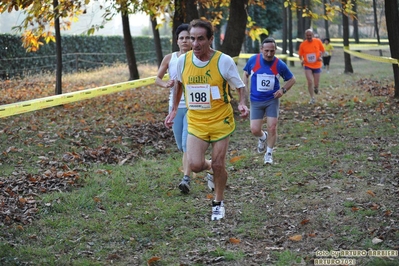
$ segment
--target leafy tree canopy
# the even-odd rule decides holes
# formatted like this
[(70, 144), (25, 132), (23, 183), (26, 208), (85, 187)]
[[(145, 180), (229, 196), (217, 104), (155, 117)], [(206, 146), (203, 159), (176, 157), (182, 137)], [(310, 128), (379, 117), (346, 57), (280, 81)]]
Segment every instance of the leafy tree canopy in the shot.
[[(76, 22), (81, 14), (85, 13), (86, 7), (90, 2), (90, 0), (71, 1), (67, 0), (58, 0), (58, 6), (54, 8), (53, 0), (36, 1), (30, 0), (6, 0), (0, 2), (0, 13), (22, 10), (25, 12), (26, 16), (21, 25), (14, 27), (13, 29), (22, 33), (23, 44), (27, 51), (37, 51), (44, 42), (56, 41), (53, 33), (54, 19), (57, 15), (60, 19), (61, 25), (61, 29), (67, 30), (71, 27), (71, 23)], [(104, 21), (99, 25), (94, 25), (86, 32), (91, 35), (97, 30), (103, 27), (106, 22), (111, 20), (117, 14), (121, 12), (125, 12), (130, 14), (138, 12), (144, 12), (151, 16), (160, 18), (163, 23), (167, 17), (173, 17), (174, 13), (174, 2), (165, 0), (146, 0), (142, 1), (136, 0), (131, 1), (121, 0), (113, 0), (109, 1), (104, 1), (104, 6), (100, 6), (104, 11), (103, 15)], [(281, 21), (281, 16), (278, 15), (278, 9), (279, 1), (264, 1), (250, 0), (248, 3), (248, 35), (253, 39), (258, 39), (260, 35), (276, 30)], [(300, 1), (290, 0), (285, 0), (284, 3), (285, 8), (289, 6), (293, 9), (301, 9), (303, 16), (308, 16), (315, 20), (320, 18), (330, 20), (335, 16), (337, 12), (343, 12), (347, 15), (354, 16), (352, 9), (353, 3), (349, 1), (341, 7), (341, 3), (336, 0), (332, 0), (325, 5), (326, 15), (315, 12), (308, 6), (299, 6)], [(225, 23), (228, 19), (228, 9), (230, 4), (230, 0), (198, 0), (199, 6), (206, 11), (206, 17), (216, 26)], [(312, 3), (321, 4), (321, 0), (313, 0)]]

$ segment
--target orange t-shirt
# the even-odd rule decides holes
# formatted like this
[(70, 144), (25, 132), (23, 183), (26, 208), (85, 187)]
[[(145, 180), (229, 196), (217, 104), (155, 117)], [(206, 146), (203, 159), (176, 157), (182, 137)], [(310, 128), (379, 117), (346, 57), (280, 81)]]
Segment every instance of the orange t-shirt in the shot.
[(311, 42), (304, 40), (300, 45), (298, 53), (300, 57), (304, 58), (304, 66), (306, 66), (313, 69), (320, 68), (322, 67), (322, 62), (320, 59), (325, 50), (323, 45), (320, 39), (316, 38), (313, 38)]

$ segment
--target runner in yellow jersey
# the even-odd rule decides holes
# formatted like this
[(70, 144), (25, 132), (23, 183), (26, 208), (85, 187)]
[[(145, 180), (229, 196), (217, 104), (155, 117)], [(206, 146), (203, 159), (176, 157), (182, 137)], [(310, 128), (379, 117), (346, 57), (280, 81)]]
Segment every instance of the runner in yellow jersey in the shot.
[[(224, 193), (228, 175), (225, 164), (230, 135), (235, 131), (235, 121), (228, 91), (229, 86), (238, 90), (239, 94), (239, 101), (238, 110), (245, 119), (249, 113), (246, 103), (246, 89), (233, 60), (230, 56), (214, 50), (211, 47), (214, 38), (212, 25), (209, 21), (198, 19), (192, 21), (189, 26), (192, 45), (192, 51), (180, 56), (177, 65), (177, 80), (175, 89), (173, 109), (165, 119), (165, 125), (171, 128), (174, 119), (180, 98), (184, 90), (187, 108), (188, 133), (187, 144), (187, 155), (191, 171), (200, 172), (206, 170), (213, 170), (213, 176), (208, 177), (215, 189), (215, 197), (212, 203), (212, 220), (220, 220), (225, 216)], [(212, 147), (211, 162), (205, 161), (205, 154), (210, 144)]]
[(182, 82), (186, 101), (187, 99), (187, 105), (190, 111), (188, 117), (188, 132), (193, 135), (207, 142), (215, 142), (223, 139), (230, 135), (235, 129), (235, 124), (232, 107), (230, 103), (230, 97), (228, 93), (228, 83), (219, 72), (217, 61), (221, 60), (222, 52), (215, 51), (206, 65), (199, 67), (195, 62), (193, 51), (186, 55), (182, 76)]
[(329, 73), (330, 62), (332, 55), (332, 53), (334, 49), (333, 45), (330, 43), (330, 39), (329, 38), (325, 38), (323, 41), (323, 46), (325, 50), (325, 52), (323, 55), (323, 65), (326, 69), (327, 73)]

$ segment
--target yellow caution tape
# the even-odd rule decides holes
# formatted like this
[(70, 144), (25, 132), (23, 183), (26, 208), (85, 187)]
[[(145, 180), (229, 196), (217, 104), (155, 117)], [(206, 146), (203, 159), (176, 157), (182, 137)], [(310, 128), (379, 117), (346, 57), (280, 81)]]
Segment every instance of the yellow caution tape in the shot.
[[(376, 39), (365, 39), (361, 38), (363, 39), (359, 39), (359, 42), (362, 43), (378, 43), (378, 40)], [(331, 38), (330, 41), (333, 42), (338, 42), (343, 43), (343, 39), (341, 38)], [(380, 39), (380, 43), (384, 43), (388, 44), (389, 42), (389, 40), (387, 39)], [(354, 43), (357, 41), (353, 38), (351, 38), (350, 37), (349, 42)]]
[[(148, 78), (126, 82), (84, 90), (57, 95), (10, 104), (0, 106), (0, 118), (42, 109), (88, 99), (96, 97), (114, 93), (126, 90), (154, 84), (156, 77), (150, 77)], [(164, 79), (168, 78), (168, 73), (164, 78)]]
[(330, 43), (334, 46), (332, 47), (344, 47), (343, 43), (332, 43), (332, 42)]
[(239, 58), (245, 59), (249, 59), (250, 57), (254, 55), (255, 54), (244, 53), (240, 53)]
[(368, 60), (373, 61), (385, 63), (395, 64), (399, 64), (399, 60), (389, 57), (383, 57), (371, 55), (359, 52), (352, 51), (348, 48), (350, 47), (344, 47), (344, 52), (345, 52), (354, 56)]
[[(378, 40), (376, 39), (359, 39), (359, 42), (362, 43), (378, 43)], [(343, 43), (343, 38), (330, 38), (330, 42), (333, 43)], [(389, 43), (389, 40), (387, 39), (380, 39), (380, 43)], [(354, 43), (357, 41), (353, 38), (349, 38), (349, 42)], [(296, 38), (295, 41), (299, 42), (303, 42), (303, 39), (301, 38)], [(324, 38), (321, 38), (321, 40), (324, 40)]]
[(300, 61), (299, 57), (287, 57), (287, 61), (293, 61), (300, 62)]
[[(387, 39), (382, 39), (381, 38), (380, 43), (384, 43), (384, 45), (380, 44), (379, 46), (378, 44), (378, 40), (376, 39), (362, 39), (358, 40), (362, 43), (356, 43), (355, 39), (351, 38), (349, 39), (350, 45), (350, 50), (382, 50), (389, 49), (389, 40)], [(344, 47), (343, 40), (342, 38), (330, 38), (330, 42), (333, 46), (334, 47)], [(303, 39), (299, 38), (295, 38), (297, 42), (303, 42)]]
[(369, 44), (350, 44), (349, 49), (352, 50), (386, 50), (390, 48), (390, 46), (388, 45)]

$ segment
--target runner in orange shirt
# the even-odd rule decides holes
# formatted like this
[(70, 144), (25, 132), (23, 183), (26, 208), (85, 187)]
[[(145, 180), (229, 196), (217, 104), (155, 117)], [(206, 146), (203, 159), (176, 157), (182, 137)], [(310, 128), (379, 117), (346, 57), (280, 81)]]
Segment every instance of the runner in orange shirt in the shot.
[(325, 51), (322, 43), (320, 39), (314, 38), (314, 34), (312, 29), (306, 29), (305, 34), (306, 40), (303, 41), (300, 46), (298, 52), (301, 63), (304, 67), (305, 74), (307, 81), (308, 89), (311, 99), (309, 104), (315, 104), (315, 99), (314, 94), (318, 94), (319, 90), (319, 82), (321, 73), (321, 69), (323, 64), (322, 57)]

